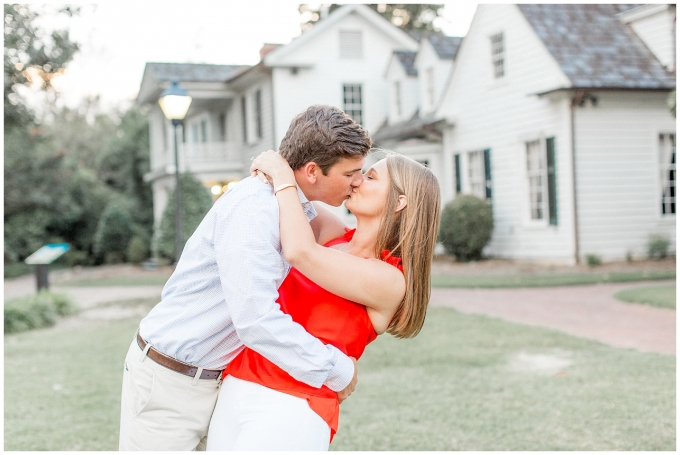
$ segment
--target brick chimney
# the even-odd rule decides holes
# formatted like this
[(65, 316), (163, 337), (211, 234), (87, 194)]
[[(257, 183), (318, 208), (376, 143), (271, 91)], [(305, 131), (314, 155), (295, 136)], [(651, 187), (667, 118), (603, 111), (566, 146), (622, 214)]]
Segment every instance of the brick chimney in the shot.
[(266, 54), (267, 54), (276, 48), (282, 45), (280, 44), (268, 43), (264, 43), (264, 44), (260, 50), (260, 58), (262, 61)]

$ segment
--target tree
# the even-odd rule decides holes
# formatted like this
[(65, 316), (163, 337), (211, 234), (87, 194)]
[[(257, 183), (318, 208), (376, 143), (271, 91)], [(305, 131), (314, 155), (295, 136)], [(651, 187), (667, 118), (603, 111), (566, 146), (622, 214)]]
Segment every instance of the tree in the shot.
[[(18, 86), (29, 85), (38, 79), (41, 90), (51, 90), (51, 78), (62, 73), (66, 65), (78, 50), (78, 44), (71, 41), (67, 30), (54, 31), (49, 35), (36, 26), (36, 20), (41, 14), (27, 5), (4, 4), (4, 120), (6, 129), (27, 122), (34, 121), (34, 115), (26, 105), (22, 97), (17, 91)], [(58, 14), (65, 14), (71, 17), (79, 12), (78, 8), (64, 7), (57, 10)]]
[[(434, 19), (439, 16), (440, 9), (445, 5), (441, 4), (369, 4), (367, 5), (379, 13), (396, 26), (408, 31), (428, 31), (435, 32), (440, 31), (433, 24)], [(303, 31), (309, 29), (313, 24), (322, 19), (323, 15), (331, 13), (342, 5), (337, 4), (323, 5), (318, 5), (300, 4), (299, 9), (301, 20), (301, 26)]]
[[(190, 173), (183, 173), (180, 178), (182, 205), (181, 209), (182, 221), (182, 247), (196, 229), (206, 214), (212, 206), (212, 198), (207, 188)], [(156, 256), (175, 259), (175, 192), (174, 188), (169, 197), (167, 206), (163, 212), (159, 228), (156, 236), (154, 249)]]

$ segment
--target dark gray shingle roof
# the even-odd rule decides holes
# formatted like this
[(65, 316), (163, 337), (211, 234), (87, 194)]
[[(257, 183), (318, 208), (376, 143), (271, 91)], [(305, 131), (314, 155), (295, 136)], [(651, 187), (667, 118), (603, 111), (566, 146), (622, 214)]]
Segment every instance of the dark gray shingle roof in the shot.
[(428, 39), (435, 50), (439, 58), (449, 60), (454, 59), (462, 41), (462, 37), (453, 37), (437, 34), (429, 34)]
[(416, 54), (416, 52), (408, 51), (394, 51), (394, 54), (402, 65), (405, 72), (409, 75), (417, 75), (417, 69), (413, 66)]
[(227, 65), (205, 64), (179, 63), (161, 63), (151, 62), (147, 64), (148, 69), (152, 72), (155, 79), (159, 81), (169, 81), (176, 79), (181, 82), (219, 82), (226, 81), (251, 66), (244, 65)]
[(663, 68), (660, 63), (630, 28), (619, 21), (616, 14), (629, 10), (634, 6), (617, 4), (595, 5), (522, 4), (518, 6), (521, 11), (574, 86), (584, 88), (671, 89), (675, 87), (675, 77)]

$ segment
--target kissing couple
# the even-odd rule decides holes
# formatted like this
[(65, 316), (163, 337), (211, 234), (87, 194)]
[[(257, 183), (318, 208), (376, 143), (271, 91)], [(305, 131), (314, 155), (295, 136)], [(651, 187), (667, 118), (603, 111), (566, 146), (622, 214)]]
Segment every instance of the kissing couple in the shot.
[[(119, 450), (327, 450), (339, 424), (340, 403), (354, 391), (357, 381), (357, 361), (369, 343), (385, 332), (402, 339), (415, 336), (423, 325), (430, 294), (430, 272), (440, 215), (440, 190), (436, 178), (425, 165), (392, 152), (362, 173), (372, 143), (366, 131), (341, 110), (332, 106), (314, 105), (294, 118), (277, 152), (265, 151), (251, 163), (251, 175), (219, 198), (188, 240), (173, 273), (163, 289), (161, 300), (141, 322), (124, 361)], [(350, 229), (334, 213), (316, 201), (339, 207), (343, 202), (356, 218), (356, 229)]]

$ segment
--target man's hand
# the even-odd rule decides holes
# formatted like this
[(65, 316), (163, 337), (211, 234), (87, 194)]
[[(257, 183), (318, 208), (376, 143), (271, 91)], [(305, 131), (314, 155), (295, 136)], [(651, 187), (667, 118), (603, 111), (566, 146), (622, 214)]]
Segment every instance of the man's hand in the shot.
[(358, 380), (357, 373), (358, 372), (357, 367), (357, 360), (353, 357), (349, 357), (353, 361), (354, 367), (354, 375), (350, 383), (346, 388), (339, 392), (337, 394), (340, 404), (348, 397), (352, 394), (355, 389)]

